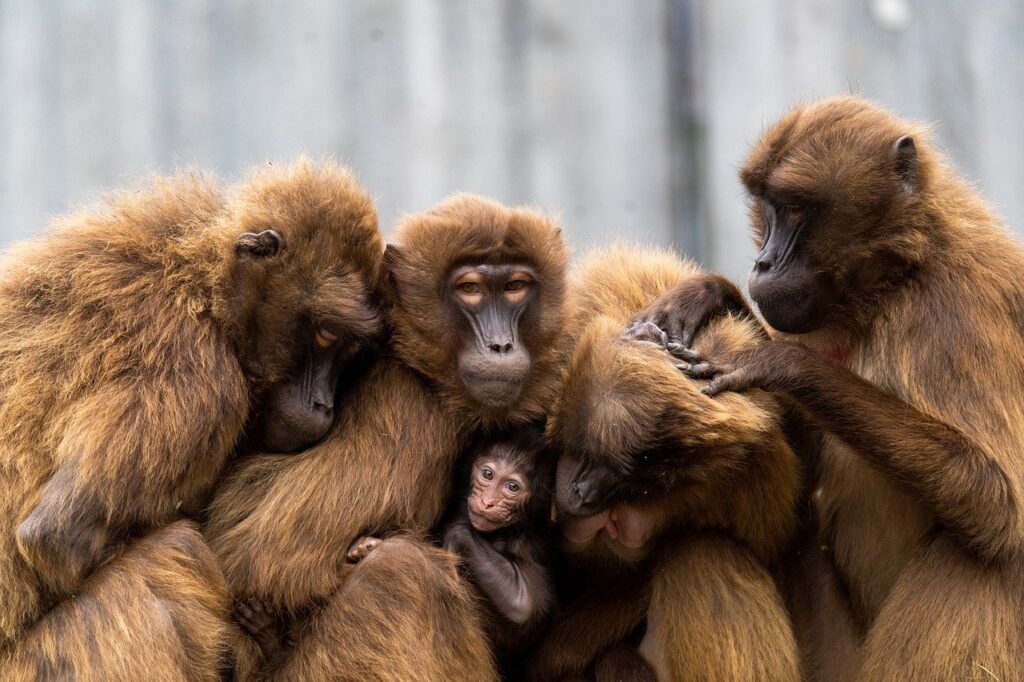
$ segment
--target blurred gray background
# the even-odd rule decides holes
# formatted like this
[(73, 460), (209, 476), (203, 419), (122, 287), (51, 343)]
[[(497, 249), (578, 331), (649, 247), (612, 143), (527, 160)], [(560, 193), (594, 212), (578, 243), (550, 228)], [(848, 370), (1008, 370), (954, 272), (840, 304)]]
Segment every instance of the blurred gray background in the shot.
[(351, 164), (375, 195), (386, 232), (401, 213), (425, 208), (457, 189), (479, 192), (509, 203), (531, 203), (560, 213), (576, 252), (620, 237), (673, 246), (733, 277), (743, 278), (752, 253), (736, 169), (762, 127), (798, 100), (854, 91), (879, 100), (903, 115), (932, 121), (940, 143), (1015, 229), (1024, 226), (1024, 1), (852, 0), (286, 0), (274, 1), (0, 0), (0, 244), (32, 236), (67, 207), (94, 200), (102, 190), (190, 163), (234, 180), (247, 166), (303, 153), (330, 153)]

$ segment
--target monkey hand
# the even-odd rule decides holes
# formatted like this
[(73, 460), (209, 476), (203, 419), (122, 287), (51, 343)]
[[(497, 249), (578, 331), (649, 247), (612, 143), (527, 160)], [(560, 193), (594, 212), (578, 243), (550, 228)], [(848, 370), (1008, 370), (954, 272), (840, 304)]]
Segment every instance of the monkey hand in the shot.
[(287, 625), (268, 601), (255, 597), (250, 597), (236, 601), (233, 613), (235, 621), (256, 643), (265, 659), (272, 661), (278, 659), (282, 653), (293, 644), (287, 636)]
[(470, 536), (472, 532), (467, 524), (455, 522), (450, 525), (445, 531), (443, 541), (443, 545), (446, 550), (461, 556), (465, 555), (471, 540)]
[(799, 344), (783, 341), (769, 341), (754, 347), (728, 353), (713, 359), (705, 359), (690, 349), (680, 349), (676, 355), (682, 359), (675, 366), (689, 377), (696, 379), (706, 379), (710, 382), (700, 389), (702, 393), (711, 397), (726, 391), (741, 392), (751, 388), (757, 388), (769, 391), (785, 390), (791, 381), (810, 358), (812, 352)]
[(697, 336), (709, 323), (728, 313), (754, 318), (751, 310), (739, 290), (735, 285), (719, 275), (704, 273), (687, 278), (657, 298), (630, 321), (629, 328), (644, 323), (650, 323), (667, 334), (667, 340), (688, 348)]
[(357, 563), (367, 556), (380, 545), (382, 539), (372, 536), (362, 536), (351, 545), (346, 553), (346, 560), (350, 563)]

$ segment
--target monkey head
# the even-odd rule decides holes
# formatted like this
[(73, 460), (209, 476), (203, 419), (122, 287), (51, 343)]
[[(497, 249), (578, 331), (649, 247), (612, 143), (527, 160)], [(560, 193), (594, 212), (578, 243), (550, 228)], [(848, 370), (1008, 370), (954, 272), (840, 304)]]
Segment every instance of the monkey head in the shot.
[(749, 277), (749, 293), (769, 325), (785, 333), (808, 333), (829, 325), (856, 324), (850, 317), (865, 307), (856, 302), (879, 293), (888, 283), (910, 271), (924, 256), (923, 221), (919, 220), (922, 194), (929, 178), (924, 132), (857, 97), (839, 97), (795, 108), (763, 134), (740, 173), (750, 199), (750, 216), (759, 250)]
[[(750, 420), (746, 427), (770, 433), (773, 423), (770, 414), (746, 414), (737, 395), (727, 396), (729, 404), (701, 395), (698, 383), (680, 374), (668, 352), (651, 342), (639, 342), (623, 332), (622, 322), (604, 316), (595, 318), (585, 328), (569, 362), (562, 388), (553, 404), (547, 426), (547, 442), (558, 458), (554, 495), (557, 508), (563, 518), (563, 532), (570, 541), (581, 541), (604, 527), (614, 539), (618, 536), (626, 546), (639, 546), (658, 531), (678, 506), (689, 504), (687, 492), (693, 484), (714, 477), (717, 469), (734, 466), (739, 443), (733, 426), (740, 417)], [(710, 354), (759, 342), (758, 327), (729, 319), (713, 323), (695, 341), (696, 351)]]
[(544, 413), (544, 397), (553, 391), (564, 320), (565, 271), (567, 256), (558, 226), (534, 211), (507, 208), (476, 196), (457, 195), (431, 210), (405, 219), (395, 234), (397, 244), (388, 245), (386, 261), (390, 277), (394, 346), (401, 358), (435, 382), (446, 396), (486, 424), (500, 424)]
[(373, 204), (348, 171), (330, 162), (316, 163), (303, 159), (288, 167), (269, 167), (257, 172), (230, 196), (221, 231), (231, 237), (214, 313), (222, 320), (251, 385), (254, 403), (250, 429), (250, 447), (272, 452), (291, 452), (307, 448), (325, 435), (333, 422), (338, 381), (360, 352), (374, 341), (382, 327), (378, 296), (384, 249)]
[(472, 449), (473, 455), (468, 474), (466, 502), (468, 518), (477, 532), (490, 532), (510, 526), (520, 524), (532, 518), (545, 518), (550, 504), (550, 465), (545, 453), (543, 434), (540, 430), (527, 427), (509, 436), (495, 440), (491, 439)]

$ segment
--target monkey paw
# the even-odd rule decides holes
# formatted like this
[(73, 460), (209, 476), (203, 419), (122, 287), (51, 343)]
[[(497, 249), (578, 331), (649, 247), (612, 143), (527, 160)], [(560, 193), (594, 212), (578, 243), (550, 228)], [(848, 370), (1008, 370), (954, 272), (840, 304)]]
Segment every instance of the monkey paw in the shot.
[(284, 622), (280, 616), (267, 601), (254, 597), (237, 600), (233, 614), (236, 622), (256, 643), (264, 657), (270, 660), (276, 660), (284, 649), (292, 644), (288, 639)]
[(666, 349), (668, 342), (668, 338), (665, 332), (654, 323), (647, 321), (638, 322), (627, 328), (621, 337), (623, 340), (653, 345), (661, 349)]
[(371, 552), (379, 546), (381, 539), (373, 536), (363, 536), (355, 541), (350, 547), (346, 554), (346, 560), (351, 563), (357, 563), (368, 556)]

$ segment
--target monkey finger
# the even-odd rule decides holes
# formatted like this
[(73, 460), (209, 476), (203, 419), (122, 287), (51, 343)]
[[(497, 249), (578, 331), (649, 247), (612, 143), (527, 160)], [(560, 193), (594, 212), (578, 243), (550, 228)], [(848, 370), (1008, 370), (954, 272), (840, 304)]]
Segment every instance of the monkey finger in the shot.
[(688, 322), (684, 327), (681, 334), (680, 341), (681, 345), (687, 348), (692, 347), (694, 338), (696, 334), (696, 326)]
[(665, 349), (674, 357), (682, 360), (687, 363), (694, 364), (700, 363), (704, 361), (703, 357), (695, 351), (681, 343), (669, 343)]
[(685, 374), (691, 378), (698, 379), (711, 379), (723, 373), (722, 369), (708, 362), (700, 362), (695, 364), (681, 363), (682, 364), (687, 364), (686, 368), (680, 368)]
[(699, 390), (709, 397), (713, 397), (723, 392), (742, 392), (750, 386), (747, 376), (747, 372), (743, 369), (738, 369), (733, 372), (717, 376), (706, 385)]
[(662, 330), (652, 322), (646, 321), (634, 324), (625, 331), (620, 338), (631, 341), (652, 343), (656, 345), (660, 348), (664, 348), (667, 342), (667, 338)]
[(245, 599), (236, 603), (233, 612), (235, 620), (247, 630), (251, 632), (256, 630), (263, 626), (265, 622), (267, 614), (267, 609), (261, 600), (255, 599)]
[(668, 319), (667, 328), (669, 342), (681, 343), (684, 337), (684, 327), (678, 317), (673, 316)]

